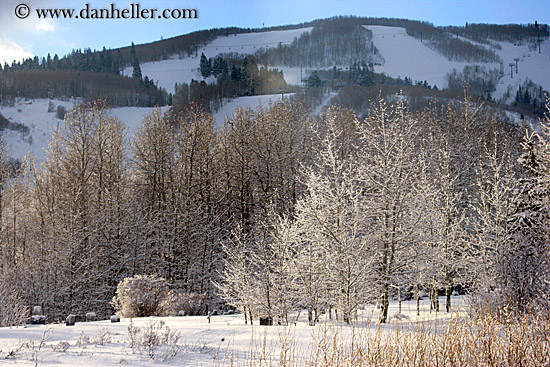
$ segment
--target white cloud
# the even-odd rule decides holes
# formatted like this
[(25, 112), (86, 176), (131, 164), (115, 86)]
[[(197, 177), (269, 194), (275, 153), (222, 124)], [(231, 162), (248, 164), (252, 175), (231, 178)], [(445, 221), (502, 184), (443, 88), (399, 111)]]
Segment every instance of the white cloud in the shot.
[(11, 40), (0, 37), (0, 61), (2, 64), (6, 63), (11, 64), (13, 60), (19, 61), (26, 58), (34, 56), (33, 54), (19, 45), (12, 41)]
[(53, 23), (45, 20), (40, 20), (35, 26), (35, 30), (39, 32), (53, 32), (55, 31), (55, 27)]

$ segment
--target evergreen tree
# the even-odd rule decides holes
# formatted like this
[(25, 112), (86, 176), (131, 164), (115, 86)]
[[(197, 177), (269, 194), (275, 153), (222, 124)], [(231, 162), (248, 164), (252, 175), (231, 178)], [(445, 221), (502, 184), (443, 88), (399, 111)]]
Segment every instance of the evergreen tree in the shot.
[(314, 88), (322, 86), (323, 83), (319, 77), (316, 70), (308, 77), (307, 82), (307, 88)]
[(138, 58), (135, 56), (132, 62), (133, 71), (132, 73), (132, 77), (140, 79), (142, 78), (142, 73)]
[(210, 76), (211, 74), (211, 69), (209, 60), (208, 60), (204, 54), (205, 53), (201, 53), (200, 62), (200, 72), (204, 79)]

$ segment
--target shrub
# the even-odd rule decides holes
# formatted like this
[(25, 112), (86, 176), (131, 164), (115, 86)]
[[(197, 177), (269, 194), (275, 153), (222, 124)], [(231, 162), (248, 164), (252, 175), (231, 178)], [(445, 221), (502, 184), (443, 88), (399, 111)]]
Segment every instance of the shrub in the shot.
[(149, 319), (144, 329), (133, 326), (132, 320), (128, 328), (128, 337), (132, 350), (148, 356), (152, 360), (166, 361), (178, 355), (182, 349), (179, 344), (179, 340), (181, 336), (179, 332), (171, 329), (161, 321), (158, 322)]
[(209, 297), (205, 294), (188, 293), (190, 294), (179, 294), (174, 297), (174, 308), (177, 313), (181, 310), (185, 311), (185, 315), (190, 316), (205, 315), (207, 311), (208, 298)]
[(135, 275), (134, 277), (123, 279), (117, 286), (116, 294), (111, 303), (116, 312), (125, 317), (165, 316), (171, 313), (173, 306), (173, 300), (166, 280), (155, 275)]

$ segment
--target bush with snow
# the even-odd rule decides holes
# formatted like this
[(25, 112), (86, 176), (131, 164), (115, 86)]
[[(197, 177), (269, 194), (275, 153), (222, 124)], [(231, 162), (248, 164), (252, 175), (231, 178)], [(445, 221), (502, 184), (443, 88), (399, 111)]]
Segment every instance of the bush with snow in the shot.
[(112, 305), (117, 313), (124, 317), (136, 317), (159, 316), (169, 315), (173, 308), (173, 300), (166, 280), (155, 275), (136, 275), (133, 277), (124, 278), (117, 286), (116, 295), (112, 301)]
[(206, 294), (188, 293), (190, 294), (178, 294), (174, 296), (174, 308), (177, 312), (184, 311), (185, 316), (195, 316), (206, 315), (208, 307), (208, 295)]

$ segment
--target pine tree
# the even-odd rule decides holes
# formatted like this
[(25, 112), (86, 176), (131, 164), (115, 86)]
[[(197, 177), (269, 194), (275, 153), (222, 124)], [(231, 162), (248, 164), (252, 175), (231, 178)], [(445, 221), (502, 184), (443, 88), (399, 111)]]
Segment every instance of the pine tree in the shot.
[(137, 78), (141, 80), (142, 77), (142, 73), (139, 61), (137, 57), (138, 56), (135, 56), (132, 61), (132, 65), (133, 69), (132, 73), (132, 77)]
[(200, 72), (203, 77), (204, 78), (208, 78), (211, 74), (212, 71), (211, 70), (210, 63), (206, 56), (205, 57), (204, 53), (201, 53), (200, 62)]

